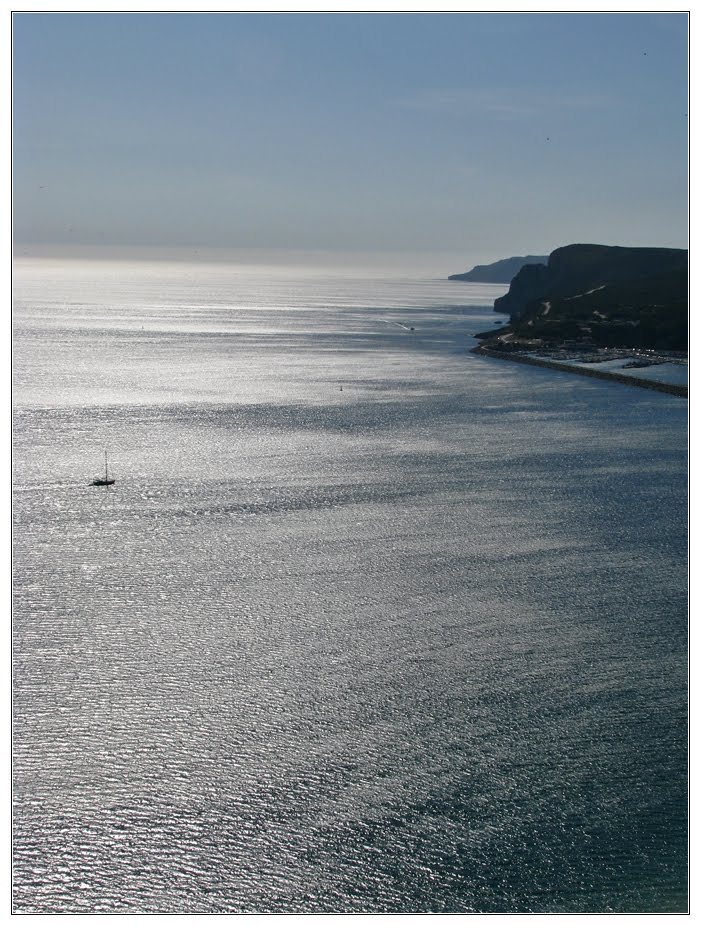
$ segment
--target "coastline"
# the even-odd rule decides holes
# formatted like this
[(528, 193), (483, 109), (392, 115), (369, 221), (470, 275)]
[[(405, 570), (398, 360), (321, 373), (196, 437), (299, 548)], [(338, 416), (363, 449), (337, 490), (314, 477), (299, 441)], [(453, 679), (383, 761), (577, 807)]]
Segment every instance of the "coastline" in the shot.
[(513, 352), (505, 352), (479, 345), (471, 349), (472, 353), (498, 359), (517, 362), (590, 377), (608, 380), (647, 389), (651, 389), (684, 398), (688, 398), (688, 385), (675, 384), (646, 379), (617, 372), (592, 369), (585, 367), (526, 355)]

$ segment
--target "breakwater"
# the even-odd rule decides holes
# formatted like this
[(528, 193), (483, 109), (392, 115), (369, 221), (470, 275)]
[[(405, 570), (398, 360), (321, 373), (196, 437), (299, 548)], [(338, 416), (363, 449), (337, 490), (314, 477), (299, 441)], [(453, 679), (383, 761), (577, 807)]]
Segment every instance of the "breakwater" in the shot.
[(472, 349), (473, 353), (487, 356), (499, 359), (523, 363), (600, 379), (611, 380), (625, 384), (658, 391), (682, 397), (688, 398), (688, 385), (667, 383), (640, 378), (613, 371), (607, 371), (569, 364), (513, 352), (500, 351), (481, 346)]

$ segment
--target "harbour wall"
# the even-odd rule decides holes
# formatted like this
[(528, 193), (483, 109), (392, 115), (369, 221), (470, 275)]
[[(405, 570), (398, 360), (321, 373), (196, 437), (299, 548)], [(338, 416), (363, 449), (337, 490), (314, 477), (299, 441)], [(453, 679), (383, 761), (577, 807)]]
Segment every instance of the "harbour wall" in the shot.
[(498, 359), (512, 361), (590, 377), (608, 380), (688, 398), (688, 385), (665, 383), (636, 377), (613, 371), (606, 371), (554, 361), (543, 358), (538, 358), (514, 352), (504, 352), (481, 346), (472, 349), (473, 353)]

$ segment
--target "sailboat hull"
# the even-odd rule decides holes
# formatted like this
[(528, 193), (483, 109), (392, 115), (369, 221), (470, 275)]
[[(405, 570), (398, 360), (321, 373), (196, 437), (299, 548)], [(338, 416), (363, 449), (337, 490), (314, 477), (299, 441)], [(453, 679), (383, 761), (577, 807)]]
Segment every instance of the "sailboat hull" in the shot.
[(104, 477), (95, 477), (92, 482), (92, 486), (108, 486), (114, 484), (115, 479), (110, 477), (109, 473), (109, 469), (107, 456), (107, 452), (105, 450), (105, 462)]

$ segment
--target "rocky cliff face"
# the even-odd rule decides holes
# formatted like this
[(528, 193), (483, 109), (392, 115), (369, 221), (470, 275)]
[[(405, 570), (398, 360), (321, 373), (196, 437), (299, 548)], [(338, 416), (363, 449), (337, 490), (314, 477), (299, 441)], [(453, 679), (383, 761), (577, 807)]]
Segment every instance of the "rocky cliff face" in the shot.
[(548, 257), (528, 255), (523, 257), (516, 256), (497, 261), (487, 265), (477, 265), (465, 273), (452, 275), (447, 279), (469, 282), (496, 283), (510, 283), (522, 267), (529, 264), (546, 264)]
[(679, 249), (630, 248), (589, 245), (573, 245), (553, 251), (546, 266), (526, 266), (512, 281), (508, 294), (495, 301), (495, 310), (510, 312), (511, 332), (521, 342), (561, 345), (566, 342), (601, 346), (677, 350), (686, 351), (688, 340), (688, 251)]
[(509, 290), (505, 295), (495, 300), (494, 311), (509, 313), (513, 321), (519, 315), (531, 301), (542, 296), (547, 289), (549, 278), (548, 267), (544, 264), (534, 264), (525, 266), (521, 269), (511, 282)]
[(560, 248), (552, 252), (545, 266), (540, 269), (526, 266), (513, 279), (508, 293), (494, 302), (495, 311), (508, 312), (513, 323), (522, 317), (535, 301), (546, 302), (568, 297), (580, 296), (600, 287), (642, 279), (668, 273), (687, 273), (688, 251), (679, 249), (618, 247), (588, 244), (576, 244)]

